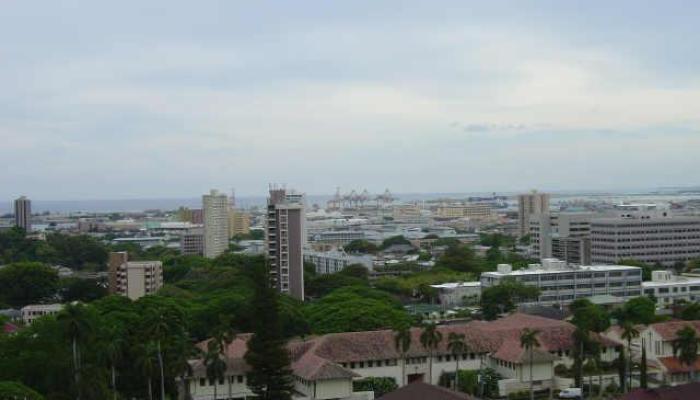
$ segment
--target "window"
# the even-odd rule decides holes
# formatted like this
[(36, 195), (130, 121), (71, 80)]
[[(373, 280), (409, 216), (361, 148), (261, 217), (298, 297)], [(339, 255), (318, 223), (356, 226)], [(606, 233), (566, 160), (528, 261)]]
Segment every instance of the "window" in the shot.
[(199, 386), (203, 387), (206, 386), (206, 379), (204, 378), (200, 378), (199, 382)]
[(238, 377), (237, 375), (237, 382), (239, 383), (243, 383), (244, 381), (244, 377), (243, 375), (239, 375)]

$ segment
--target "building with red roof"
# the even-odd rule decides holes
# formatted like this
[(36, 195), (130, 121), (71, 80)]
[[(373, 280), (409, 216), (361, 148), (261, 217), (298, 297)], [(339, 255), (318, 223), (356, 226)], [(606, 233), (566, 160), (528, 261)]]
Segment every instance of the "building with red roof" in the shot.
[[(659, 368), (661, 376), (655, 377), (659, 380), (670, 384), (682, 384), (690, 381), (690, 373), (693, 369), (689, 366), (683, 364), (675, 357), (673, 349), (673, 343), (677, 337), (677, 332), (686, 327), (690, 327), (696, 331), (699, 338), (700, 336), (700, 321), (685, 321), (675, 320), (651, 324), (640, 331), (640, 336), (634, 340), (633, 349), (641, 349), (642, 342), (646, 349), (649, 364)], [(699, 372), (700, 368), (700, 360), (695, 363), (694, 370)]]
[(624, 395), (620, 400), (695, 400), (700, 398), (700, 383), (696, 382), (676, 386), (651, 389), (636, 389)]

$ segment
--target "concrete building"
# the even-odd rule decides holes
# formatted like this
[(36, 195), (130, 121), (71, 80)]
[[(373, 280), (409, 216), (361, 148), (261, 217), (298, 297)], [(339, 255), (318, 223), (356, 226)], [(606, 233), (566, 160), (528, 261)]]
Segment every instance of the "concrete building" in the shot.
[(37, 319), (44, 316), (57, 314), (59, 312), (63, 309), (63, 304), (39, 304), (37, 305), (27, 305), (21, 309), (22, 320), (25, 325), (30, 325)]
[(481, 282), (477, 281), (473, 282), (458, 282), (430, 285), (437, 290), (440, 303), (443, 307), (450, 308), (458, 306), (471, 305), (478, 304), (481, 296)]
[(204, 256), (208, 258), (215, 258), (224, 253), (229, 247), (229, 211), (228, 199), (226, 195), (215, 190), (211, 190), (209, 194), (202, 197), (204, 226)]
[(505, 264), (498, 265), (497, 271), (481, 273), (481, 284), (483, 289), (497, 285), (506, 279), (513, 279), (526, 285), (537, 286), (540, 290), (540, 297), (533, 303), (552, 305), (566, 305), (578, 298), (586, 298), (598, 295), (610, 295), (625, 298), (636, 297), (642, 295), (642, 271), (639, 267), (610, 265), (604, 266), (568, 266), (565, 262), (554, 259), (544, 259), (541, 264), (531, 264), (527, 269), (513, 270), (511, 265)]
[(518, 195), (518, 232), (519, 236), (524, 236), (529, 233), (529, 223), (531, 215), (549, 213), (549, 205), (550, 195), (546, 193), (539, 193), (536, 191), (532, 191), (531, 193)]
[(204, 253), (204, 228), (193, 228), (189, 229), (180, 236), (180, 246), (181, 254), (186, 255), (195, 255), (202, 256)]
[(670, 271), (658, 270), (652, 272), (652, 280), (641, 283), (645, 295), (654, 296), (659, 307), (668, 307), (679, 301), (684, 300), (690, 302), (700, 301), (700, 277), (679, 276)]
[(126, 296), (133, 300), (147, 295), (156, 293), (163, 285), (163, 274), (162, 263), (159, 261), (128, 261), (128, 252), (111, 252), (109, 259), (109, 273), (110, 293)]
[[(510, 394), (527, 390), (530, 385), (530, 359), (518, 340), (524, 328), (536, 329), (540, 346), (535, 350), (532, 362), (534, 390), (540, 392), (568, 387), (568, 379), (563, 383), (554, 377), (554, 367), (559, 364), (571, 366), (573, 361), (569, 355), (574, 347), (573, 333), (577, 328), (568, 322), (517, 313), (495, 321), (478, 321), (437, 327), (443, 338), (434, 350), (425, 349), (420, 342), (421, 328), (410, 328), (411, 343), (404, 357), (395, 346), (395, 331), (382, 330), (328, 334), (302, 339), (294, 339), (287, 344), (292, 360), (291, 367), (299, 394), (294, 399), (371, 399), (370, 393), (352, 392), (352, 380), (374, 377), (390, 377), (400, 386), (416, 382), (438, 384), (442, 374), (454, 374), (459, 360), (460, 370), (477, 370), (483, 367), (495, 368), (502, 377), (498, 383), (499, 396), (506, 397)], [(225, 350), (227, 369), (223, 380), (213, 381), (207, 379), (205, 367), (201, 358), (190, 361), (192, 372), (183, 383), (194, 400), (213, 400), (213, 389), (216, 384), (219, 399), (248, 397), (250, 393), (245, 376), (249, 368), (244, 359), (250, 334), (240, 334)], [(611, 362), (616, 358), (620, 343), (598, 335), (591, 335), (600, 344), (602, 361)], [(448, 337), (450, 333), (465, 334), (466, 351), (462, 354), (454, 354), (448, 347)], [(197, 345), (204, 350), (206, 342)]]
[(373, 268), (374, 257), (370, 255), (358, 255), (348, 254), (343, 251), (335, 250), (322, 252), (305, 249), (304, 252), (304, 262), (313, 263), (316, 267), (315, 269), (318, 274), (330, 274), (339, 272), (348, 265), (357, 264), (365, 266), (370, 272)]
[(27, 232), (30, 232), (32, 228), (31, 223), (31, 202), (26, 196), (22, 196), (14, 201), (14, 210), (15, 226), (19, 227), (23, 229)]
[(304, 300), (303, 259), (303, 248), (305, 244), (305, 231), (304, 196), (301, 194), (287, 193), (285, 189), (271, 188), (267, 203), (266, 228), (265, 242), (270, 271), (270, 278), (279, 291), (300, 300)]
[(246, 235), (250, 233), (251, 215), (242, 211), (242, 210), (234, 208), (230, 208), (229, 213), (229, 237), (232, 238), (238, 235)]
[(593, 264), (612, 264), (624, 259), (632, 259), (650, 264), (658, 263), (665, 266), (671, 266), (677, 262), (686, 262), (692, 259), (700, 257), (700, 217), (673, 217), (658, 213), (648, 214), (640, 214), (628, 213), (623, 216), (610, 218), (591, 219), (591, 255)]
[(482, 219), (487, 219), (492, 217), (492, 209), (490, 204), (482, 203), (472, 203), (468, 204), (442, 205), (437, 208), (435, 217), (449, 219), (459, 218)]
[(530, 215), (529, 225), (531, 256), (537, 259), (556, 258), (572, 264), (585, 265), (591, 264), (590, 241), (590, 222), (593, 217), (592, 213), (547, 213)]
[(317, 232), (309, 233), (309, 241), (339, 246), (343, 246), (355, 240), (364, 240), (366, 237), (365, 232), (360, 230), (326, 230)]

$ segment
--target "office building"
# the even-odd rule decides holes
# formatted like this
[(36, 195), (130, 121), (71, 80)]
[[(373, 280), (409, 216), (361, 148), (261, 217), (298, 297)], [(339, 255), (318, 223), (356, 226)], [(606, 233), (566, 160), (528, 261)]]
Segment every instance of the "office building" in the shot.
[(623, 216), (608, 218), (591, 219), (591, 255), (593, 264), (613, 264), (625, 259), (632, 259), (650, 264), (658, 263), (665, 266), (671, 266), (678, 262), (684, 263), (692, 259), (700, 257), (700, 217), (674, 217), (658, 213), (648, 214), (633, 214), (628, 213)]
[(549, 212), (549, 205), (550, 195), (546, 193), (539, 193), (536, 191), (532, 191), (531, 193), (518, 195), (518, 234), (522, 237), (529, 233), (529, 222), (532, 215), (547, 213)]
[(203, 228), (193, 228), (189, 229), (180, 236), (180, 246), (181, 254), (186, 255), (195, 255), (202, 256), (204, 253), (204, 232)]
[(250, 233), (251, 218), (250, 214), (246, 213), (239, 209), (233, 208), (229, 208), (229, 236), (232, 238), (236, 236), (245, 235)]
[(349, 265), (358, 264), (363, 266), (370, 271), (373, 269), (374, 256), (370, 255), (358, 255), (348, 254), (343, 251), (335, 250), (322, 252), (318, 251), (313, 251), (305, 249), (304, 252), (304, 261), (315, 265), (316, 274), (330, 274), (339, 272), (347, 266)]
[(537, 286), (540, 290), (538, 299), (525, 301), (524, 303), (534, 303), (548, 305), (561, 304), (569, 304), (576, 299), (602, 295), (611, 295), (617, 297), (628, 298), (640, 296), (642, 292), (642, 272), (640, 268), (632, 266), (604, 265), (590, 266), (569, 266), (563, 261), (552, 259), (543, 259), (541, 264), (531, 264), (527, 269), (513, 270), (511, 265), (505, 264), (498, 265), (496, 271), (482, 273), (480, 280), (483, 289), (497, 285), (507, 279), (512, 279), (527, 285)]
[(163, 285), (163, 274), (162, 263), (159, 261), (128, 261), (128, 252), (111, 252), (109, 259), (109, 273), (110, 293), (126, 296), (133, 300), (147, 295), (156, 293)]
[(532, 214), (529, 221), (530, 247), (531, 256), (536, 259), (555, 258), (565, 261), (570, 264), (587, 265), (591, 264), (590, 247), (590, 223), (593, 213), (546, 213)]
[(305, 227), (304, 198), (303, 194), (287, 193), (284, 188), (270, 188), (270, 194), (267, 202), (266, 231), (265, 241), (270, 270), (270, 277), (277, 290), (300, 300), (304, 300), (303, 259), (303, 249), (305, 242)]
[(474, 203), (470, 204), (442, 205), (437, 208), (436, 213), (436, 217), (440, 218), (449, 219), (465, 218), (474, 219), (487, 219), (492, 217), (492, 209), (490, 204), (484, 203)]
[(27, 232), (31, 232), (31, 202), (26, 196), (22, 196), (14, 201), (14, 210), (15, 226), (19, 227), (23, 229)]
[(667, 307), (680, 301), (693, 302), (700, 300), (700, 277), (684, 276), (675, 275), (672, 271), (660, 270), (652, 271), (652, 281), (647, 281), (642, 283), (644, 294), (655, 298), (659, 307)]
[(49, 315), (54, 315), (58, 313), (62, 310), (63, 306), (62, 304), (39, 304), (35, 305), (28, 305), (20, 309), (21, 313), (22, 320), (25, 325), (29, 325), (33, 323), (36, 319)]
[(228, 199), (226, 195), (215, 190), (211, 190), (210, 193), (202, 196), (204, 227), (204, 256), (208, 258), (215, 258), (224, 253), (229, 248), (229, 210)]

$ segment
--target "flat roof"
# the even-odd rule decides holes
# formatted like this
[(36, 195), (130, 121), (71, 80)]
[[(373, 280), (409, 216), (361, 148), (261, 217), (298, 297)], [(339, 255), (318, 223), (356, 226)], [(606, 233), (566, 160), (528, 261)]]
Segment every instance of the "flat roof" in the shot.
[(544, 274), (551, 274), (549, 273), (557, 274), (579, 272), (597, 272), (618, 271), (641, 270), (641, 268), (632, 266), (608, 265), (600, 266), (581, 266), (575, 268), (571, 267), (563, 269), (546, 269), (542, 268), (534, 269), (525, 268), (525, 269), (514, 270), (508, 273), (503, 273), (496, 271), (483, 272), (482, 275), (499, 276), (527, 275)]
[(469, 282), (453, 282), (440, 284), (430, 285), (431, 287), (436, 288), (452, 289), (460, 287), (480, 287), (482, 282), (478, 281), (471, 281)]
[(700, 284), (700, 278), (682, 278), (676, 277), (678, 278), (671, 281), (648, 281), (642, 282), (642, 286), (651, 288), (655, 287), (674, 286), (678, 286), (690, 284)]

